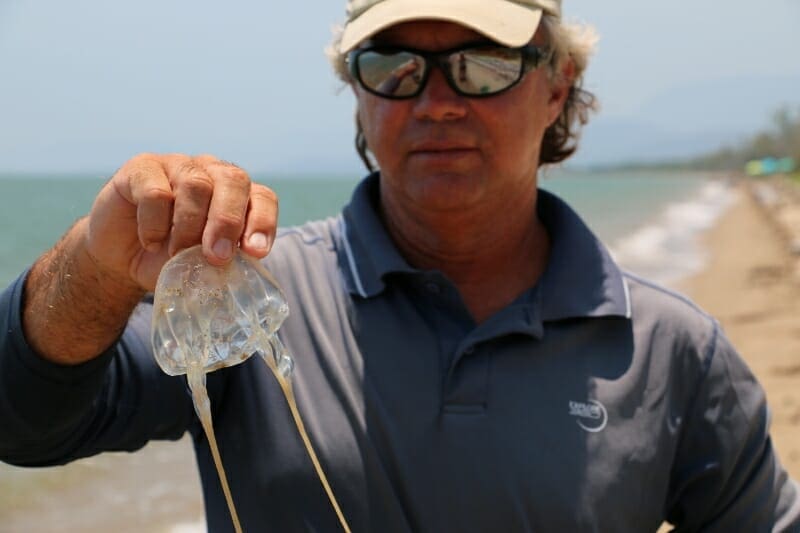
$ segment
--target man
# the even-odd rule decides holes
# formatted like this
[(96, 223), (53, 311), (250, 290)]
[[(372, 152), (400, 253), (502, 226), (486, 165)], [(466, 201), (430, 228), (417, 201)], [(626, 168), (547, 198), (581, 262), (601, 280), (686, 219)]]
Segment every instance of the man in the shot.
[[(684, 299), (620, 271), (603, 247), (564, 202), (536, 188), (538, 167), (570, 155), (575, 126), (592, 101), (579, 87), (589, 47), (561, 22), (559, 0), (353, 0), (331, 55), (358, 99), (359, 153), (380, 170), (361, 183), (341, 216), (281, 232), (271, 253), (278, 205), (270, 190), (251, 183), (243, 170), (211, 157), (141, 155), (126, 163), (101, 191), (91, 211), (2, 296), (0, 451), (4, 460), (23, 465), (57, 464), (104, 450), (134, 450), (153, 438), (177, 438), (187, 429), (193, 433), (211, 532), (230, 530), (230, 521), (204, 436), (199, 430), (183, 384), (156, 369), (148, 344), (150, 308), (137, 303), (153, 288), (160, 268), (178, 250), (200, 242), (213, 265), (229, 261), (235, 245), (266, 262), (287, 295), (291, 313), (280, 334), (296, 362), (294, 384), (300, 408), (344, 514), (352, 531), (654, 531), (667, 518), (681, 531), (800, 531), (800, 499), (770, 445), (764, 394), (713, 320)], [(336, 531), (341, 529), (303, 449), (275, 379), (254, 359), (208, 376), (217, 432), (234, 499), (245, 531)]]

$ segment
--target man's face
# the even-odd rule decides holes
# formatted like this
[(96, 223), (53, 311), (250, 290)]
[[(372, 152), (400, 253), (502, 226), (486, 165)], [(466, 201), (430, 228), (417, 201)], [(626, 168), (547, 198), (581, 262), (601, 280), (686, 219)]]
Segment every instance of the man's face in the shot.
[[(548, 76), (548, 67), (543, 65), (527, 74), (519, 84), (504, 93), (488, 98), (459, 97), (448, 85), (441, 71), (433, 69), (425, 89), (418, 97), (407, 100), (391, 100), (371, 94), (355, 83), (359, 117), (367, 142), (381, 169), (381, 195), (385, 209), (407, 208), (440, 211), (463, 210), (479, 206), (483, 209), (510, 208), (509, 202), (527, 202), (535, 192), (539, 152), (545, 130), (559, 115), (568, 86), (554, 86)], [(440, 51), (487, 39), (473, 31), (457, 24), (429, 21), (418, 21), (393, 26), (373, 38), (375, 44), (388, 44), (432, 51)], [(540, 35), (533, 42), (542, 44)]]

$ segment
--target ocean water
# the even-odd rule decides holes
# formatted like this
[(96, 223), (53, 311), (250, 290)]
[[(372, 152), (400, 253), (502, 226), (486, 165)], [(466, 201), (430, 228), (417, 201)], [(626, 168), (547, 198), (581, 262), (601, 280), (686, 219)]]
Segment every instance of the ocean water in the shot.
[(542, 186), (567, 200), (608, 247), (614, 257), (624, 269), (669, 286), (703, 268), (707, 254), (698, 237), (709, 228), (731, 203), (734, 197), (730, 181), (719, 175), (703, 173), (630, 172), (625, 174), (615, 173), (557, 174), (543, 181)]
[[(150, 531), (176, 533), (204, 531), (202, 500), (190, 442), (184, 439), (176, 443), (152, 443), (136, 454), (104, 454), (62, 467), (39, 469), (23, 469), (0, 464), (0, 532), (51, 532)], [(604, 241), (624, 268), (668, 285), (702, 268), (705, 258), (699, 237), (732, 201), (733, 193), (725, 180), (710, 175), (654, 172), (598, 173), (574, 173), (555, 170), (542, 179), (541, 186), (565, 198)], [(6, 286), (56, 240), (75, 220), (86, 213), (103, 182), (102, 178), (59, 176), (0, 176), (0, 285)], [(346, 202), (358, 180), (315, 176), (255, 176), (256, 180), (267, 183), (280, 195), (281, 225), (291, 225), (337, 213)]]
[[(93, 177), (30, 175), (26, 176), (0, 175), (0, 273), (0, 285), (5, 286), (14, 279), (43, 252), (53, 245), (76, 220), (89, 212), (95, 196), (104, 184), (105, 179)], [(256, 176), (256, 180), (269, 184), (280, 197), (280, 219), (282, 225), (291, 225), (337, 213), (349, 198), (352, 190), (358, 180), (352, 179), (307, 176), (279, 177), (272, 179)]]
[[(610, 248), (624, 267), (660, 281), (670, 281), (702, 266), (702, 252), (691, 244), (697, 232), (709, 226), (729, 201), (730, 195), (726, 182), (704, 173), (633, 172), (619, 173), (582, 173), (555, 171), (541, 179), (541, 186), (565, 198)], [(102, 178), (67, 176), (56, 177), (36, 175), (20, 176), (0, 174), (0, 285), (5, 286), (55, 242), (73, 222), (89, 211), (94, 197), (104, 183)], [(282, 225), (291, 225), (337, 213), (348, 200), (358, 179), (306, 176), (255, 176), (256, 180), (270, 185), (280, 197), (280, 220)]]

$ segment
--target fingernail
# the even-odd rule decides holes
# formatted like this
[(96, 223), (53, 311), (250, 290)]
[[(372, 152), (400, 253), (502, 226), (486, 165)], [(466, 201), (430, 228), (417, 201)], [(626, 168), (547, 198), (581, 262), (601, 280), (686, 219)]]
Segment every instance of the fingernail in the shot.
[(233, 246), (231, 241), (224, 238), (219, 240), (215, 243), (213, 247), (213, 251), (216, 256), (221, 259), (227, 260), (232, 256), (233, 250)]
[(263, 233), (257, 232), (251, 235), (248, 239), (248, 245), (253, 248), (262, 249), (267, 248), (268, 242), (267, 236)]

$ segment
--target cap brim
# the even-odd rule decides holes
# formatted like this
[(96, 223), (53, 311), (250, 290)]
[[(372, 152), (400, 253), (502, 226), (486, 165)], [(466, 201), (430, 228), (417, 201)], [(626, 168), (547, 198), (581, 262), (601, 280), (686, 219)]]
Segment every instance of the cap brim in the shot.
[(505, 0), (385, 0), (370, 8), (345, 26), (339, 48), (341, 53), (347, 53), (357, 45), (377, 33), (393, 25), (414, 20), (438, 20), (456, 23), (472, 29), (499, 43), (513, 47), (522, 46), (530, 42), (541, 19), (543, 10), (524, 6)]

